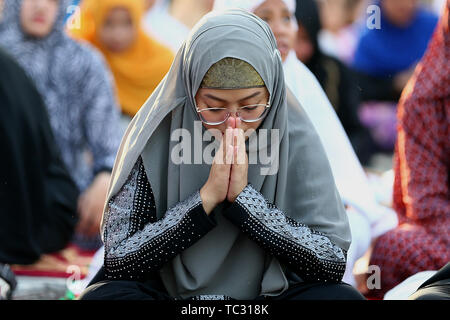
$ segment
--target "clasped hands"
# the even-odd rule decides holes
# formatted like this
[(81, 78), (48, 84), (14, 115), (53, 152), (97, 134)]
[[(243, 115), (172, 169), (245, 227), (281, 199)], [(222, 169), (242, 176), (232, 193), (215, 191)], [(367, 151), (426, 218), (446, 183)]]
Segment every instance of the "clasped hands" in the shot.
[(207, 181), (201, 189), (200, 194), (205, 212), (209, 215), (217, 205), (226, 200), (233, 203), (248, 183), (248, 157), (246, 152), (245, 139), (245, 135), (240, 118), (236, 118), (230, 117), (227, 121), (227, 129), (223, 135), (219, 149), (215, 156), (211, 167), (210, 174)]

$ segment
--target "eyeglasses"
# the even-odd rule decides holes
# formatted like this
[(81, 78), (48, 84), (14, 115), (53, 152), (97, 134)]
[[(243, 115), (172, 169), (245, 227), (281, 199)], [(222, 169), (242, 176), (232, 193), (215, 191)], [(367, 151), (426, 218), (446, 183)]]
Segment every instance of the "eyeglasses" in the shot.
[[(249, 123), (253, 123), (259, 121), (264, 118), (267, 114), (270, 107), (270, 103), (266, 104), (258, 104), (243, 106), (236, 111), (236, 115), (244, 122)], [(197, 108), (200, 118), (202, 122), (208, 125), (219, 125), (227, 121), (231, 114), (228, 108), (211, 108), (207, 107), (203, 109)]]

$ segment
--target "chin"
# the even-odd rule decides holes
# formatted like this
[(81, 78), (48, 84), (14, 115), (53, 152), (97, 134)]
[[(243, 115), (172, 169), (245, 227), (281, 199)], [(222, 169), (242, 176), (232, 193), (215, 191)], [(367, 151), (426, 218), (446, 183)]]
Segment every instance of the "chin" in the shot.
[(280, 54), (281, 56), (282, 62), (285, 62), (288, 56), (288, 51), (286, 52), (281, 52), (280, 50)]
[(31, 32), (27, 33), (31, 36), (37, 38), (44, 38), (50, 34), (50, 31), (48, 30), (36, 30), (36, 29)]
[(32, 37), (39, 38), (44, 38), (50, 34), (51, 30), (51, 28), (44, 26), (41, 24), (29, 24), (28, 26), (23, 28), (26, 34), (27, 34)]

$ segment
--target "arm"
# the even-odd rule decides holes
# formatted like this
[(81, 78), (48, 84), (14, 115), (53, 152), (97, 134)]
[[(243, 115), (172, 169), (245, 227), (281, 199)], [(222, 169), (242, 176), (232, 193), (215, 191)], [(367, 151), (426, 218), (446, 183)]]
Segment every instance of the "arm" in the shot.
[(357, 88), (360, 90), (360, 94), (362, 102), (371, 101), (397, 101), (400, 97), (400, 91), (397, 90), (395, 86), (395, 82), (394, 78), (385, 78), (377, 77), (366, 74), (362, 72), (355, 72), (355, 76)]
[(399, 106), (399, 124), (397, 153), (399, 165), (396, 169), (396, 175), (401, 178), (398, 185), (402, 193), (394, 193), (394, 203), (404, 203), (407, 218), (426, 225), (431, 223), (441, 228), (444, 234), (448, 234), (448, 224), (443, 221), (439, 223), (440, 219), (445, 219), (450, 212), (449, 189), (449, 178), (448, 171), (449, 165), (448, 140), (448, 126), (445, 122), (445, 101), (432, 103), (423, 99), (406, 98)]
[(120, 111), (116, 99), (116, 95), (113, 85), (113, 79), (106, 66), (103, 60), (97, 52), (92, 51), (92, 55), (84, 77), (83, 102), (85, 110), (83, 116), (84, 132), (87, 144), (93, 156), (93, 170), (95, 176), (104, 171), (111, 172), (113, 167), (116, 154), (120, 144), (121, 137), (120, 122)]
[(126, 182), (118, 194), (113, 197), (106, 207), (103, 226), (103, 239), (105, 243), (105, 271), (108, 279), (145, 279), (149, 272), (159, 270), (162, 266), (208, 233), (216, 224), (213, 218), (208, 217), (203, 208), (199, 193), (197, 192), (168, 210), (164, 216), (157, 222), (156, 217), (155, 202), (150, 184), (147, 178), (141, 159), (139, 159)]
[[(89, 186), (83, 192), (79, 199), (78, 206), (78, 210), (80, 217), (80, 221), (77, 227), (77, 232), (90, 236), (98, 234), (108, 187), (110, 180), (110, 173), (114, 164), (115, 156), (119, 146), (121, 137), (121, 133), (119, 121), (119, 110), (116, 103), (111, 77), (102, 59), (96, 51), (87, 51), (85, 70), (83, 74), (82, 102), (83, 108), (82, 120), (84, 139), (87, 146), (93, 157), (92, 171), (93, 176)], [(90, 48), (84, 48), (85, 51)]]
[(340, 282), (344, 273), (346, 264), (346, 251), (333, 244), (326, 235), (316, 232), (305, 225), (299, 223), (288, 217), (280, 210), (265, 200), (263, 196), (250, 185), (247, 185), (234, 202), (225, 213), (226, 217), (257, 243), (274, 256), (285, 263), (305, 281)]

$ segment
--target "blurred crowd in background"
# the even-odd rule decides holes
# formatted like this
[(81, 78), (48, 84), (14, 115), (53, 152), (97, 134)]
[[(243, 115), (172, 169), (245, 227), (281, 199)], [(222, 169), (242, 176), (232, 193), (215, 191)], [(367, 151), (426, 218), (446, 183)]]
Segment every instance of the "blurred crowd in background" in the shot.
[[(365, 167), (383, 171), (388, 169), (396, 138), (396, 105), (403, 89), (426, 49), (445, 1), (441, 0), (387, 0), (383, 1), (363, 0), (306, 0), (298, 2), (294, 18), (297, 26), (282, 32), (287, 46), (294, 49), (298, 59), (304, 63), (319, 81), (346, 131), (361, 162)], [(188, 35), (190, 30), (202, 16), (214, 9), (214, 0), (145, 0), (144, 10), (141, 14), (142, 30), (152, 41), (152, 59), (151, 72), (146, 73), (150, 93), (170, 66), (170, 61)], [(119, 72), (114, 72), (118, 66), (112, 61), (114, 50), (108, 50), (101, 39), (92, 39), (95, 26), (87, 26), (92, 20), (86, 12), (90, 1), (84, 0), (80, 11), (74, 10), (68, 19), (68, 28), (73, 36), (86, 39), (103, 52), (115, 77), (122, 113), (132, 117), (148, 94), (144, 92), (139, 100), (134, 93), (135, 86), (117, 78)], [(114, 35), (112, 30), (109, 41), (120, 47), (117, 51), (125, 51), (134, 42), (121, 30)], [(158, 43), (171, 50), (173, 54), (157, 52)], [(129, 99), (136, 99), (135, 106), (130, 107)], [(141, 66), (150, 64), (139, 61), (135, 64)], [(375, 5), (382, 10), (371, 9), (370, 5)], [(135, 43), (142, 43), (142, 37), (137, 38)], [(114, 26), (114, 15), (110, 15), (111, 22)], [(75, 0), (73, 5), (79, 5), (81, 1)], [(106, 15), (98, 12), (106, 21)], [(115, 28), (120, 29), (118, 19)], [(136, 19), (135, 13), (128, 18)], [(121, 18), (117, 12), (116, 19)]]
[[(57, 146), (68, 174), (74, 182), (73, 196), (77, 198), (78, 222), (62, 220), (57, 222), (75, 230), (74, 241), (88, 248), (98, 249), (102, 244), (98, 232), (111, 171), (120, 142), (129, 122), (167, 73), (175, 56), (195, 24), (207, 13), (220, 7), (221, 0), (26, 0), (20, 1), (0, 0), (5, 8), (0, 19), (0, 48), (19, 64), (35, 85), (49, 116), (50, 142)], [(270, 0), (253, 12), (271, 25), (283, 60), (295, 58), (306, 66), (319, 82), (341, 123), (359, 161), (368, 173), (376, 173), (374, 188), (377, 201), (388, 207), (392, 207), (393, 159), (397, 136), (397, 105), (404, 89), (426, 51), (447, 1), (443, 0), (297, 0), (295, 13), (283, 7), (277, 11), (283, 2)], [(43, 245), (44, 249), (36, 249), (35, 257), (28, 259), (3, 258), (4, 262), (31, 263), (40, 253), (60, 248)], [(391, 283), (385, 285), (383, 293), (408, 276), (403, 274), (402, 279), (390, 279)], [(73, 210), (66, 207), (67, 198), (59, 201), (60, 212)], [(59, 243), (66, 243), (66, 237), (55, 235), (50, 238)], [(47, 8), (36, 17), (39, 5)], [(51, 3), (65, 3), (52, 7)], [(28, 41), (29, 36), (39, 40)], [(358, 285), (354, 278), (353, 285)]]

